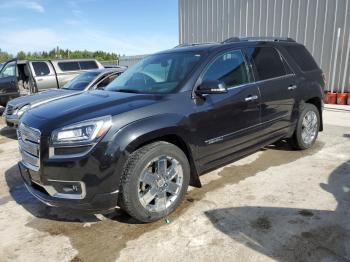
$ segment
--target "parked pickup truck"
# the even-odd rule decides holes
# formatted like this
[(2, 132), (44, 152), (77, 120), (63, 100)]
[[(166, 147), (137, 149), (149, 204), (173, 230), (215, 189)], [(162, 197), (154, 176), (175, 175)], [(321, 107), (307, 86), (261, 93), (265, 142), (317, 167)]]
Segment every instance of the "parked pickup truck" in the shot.
[(98, 89), (102, 89), (123, 72), (125, 71), (125, 68), (108, 68), (104, 69), (97, 69), (82, 73), (67, 83), (60, 89), (52, 89), (45, 91), (26, 96), (19, 97), (12, 100), (8, 102), (3, 115), (6, 123), (8, 127), (17, 126), (20, 119), (24, 113), (30, 109), (49, 102), (65, 97), (81, 93), (81, 92), (93, 90)]
[(10, 99), (23, 95), (34, 93), (51, 88), (61, 88), (69, 81), (81, 73), (90, 70), (104, 68), (96, 59), (69, 59), (47, 60), (37, 60), (33, 61), (13, 59), (4, 64), (0, 72), (0, 105), (5, 106)]

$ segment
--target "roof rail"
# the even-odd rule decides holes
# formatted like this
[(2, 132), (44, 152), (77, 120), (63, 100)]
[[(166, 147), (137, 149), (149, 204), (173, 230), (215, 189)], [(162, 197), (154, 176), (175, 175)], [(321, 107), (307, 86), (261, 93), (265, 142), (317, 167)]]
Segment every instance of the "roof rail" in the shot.
[(241, 37), (243, 38), (237, 37), (232, 37), (227, 39), (222, 42), (223, 44), (228, 43), (244, 41), (265, 41), (282, 42), (297, 42), (293, 39), (288, 37)]
[(174, 47), (174, 48), (187, 47), (193, 46), (204, 45), (217, 44), (217, 42), (206, 42), (202, 43), (186, 43), (180, 44)]
[(239, 37), (231, 37), (227, 39), (226, 39), (220, 43), (226, 44), (225, 43), (237, 42), (241, 41)]

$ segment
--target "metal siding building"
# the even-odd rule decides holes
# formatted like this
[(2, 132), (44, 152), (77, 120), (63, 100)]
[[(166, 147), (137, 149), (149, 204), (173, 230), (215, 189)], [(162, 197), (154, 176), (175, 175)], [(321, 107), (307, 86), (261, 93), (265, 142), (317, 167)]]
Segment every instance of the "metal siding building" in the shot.
[(133, 56), (120, 56), (119, 58), (118, 65), (130, 67), (138, 62), (147, 56), (148, 55), (137, 55)]
[[(298, 42), (303, 43), (313, 55), (317, 62), (325, 72), (329, 90), (332, 85), (335, 91), (340, 91), (343, 86), (350, 93), (350, 60), (349, 56), (350, 50), (350, 0), (179, 0), (179, 35), (180, 43), (191, 43), (221, 41), (233, 36), (286, 36), (294, 38)], [(338, 27), (341, 29), (337, 53), (337, 37)]]

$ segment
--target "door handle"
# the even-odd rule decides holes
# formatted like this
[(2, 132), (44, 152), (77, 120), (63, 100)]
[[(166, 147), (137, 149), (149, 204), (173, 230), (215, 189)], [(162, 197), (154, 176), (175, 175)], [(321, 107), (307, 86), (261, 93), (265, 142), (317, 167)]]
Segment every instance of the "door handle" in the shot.
[(297, 87), (297, 85), (293, 84), (295, 85), (291, 85), (288, 87), (288, 91), (289, 89), (290, 91), (296, 89)]
[(44, 80), (42, 79), (44, 78), (38, 78), (35, 80), (40, 81)]
[(251, 96), (253, 95), (251, 95), (247, 97), (246, 96), (245, 101), (248, 102), (253, 101), (258, 99), (258, 96), (256, 95)]

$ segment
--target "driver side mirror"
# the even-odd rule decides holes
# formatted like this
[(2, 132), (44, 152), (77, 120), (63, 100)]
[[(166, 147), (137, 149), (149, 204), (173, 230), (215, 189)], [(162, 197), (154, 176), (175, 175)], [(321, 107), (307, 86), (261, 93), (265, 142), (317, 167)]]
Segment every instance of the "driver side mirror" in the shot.
[(207, 80), (209, 81), (205, 81), (200, 84), (195, 91), (195, 92), (197, 95), (210, 94), (220, 94), (227, 93), (227, 89), (225, 83), (220, 81), (214, 80)]

